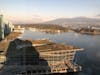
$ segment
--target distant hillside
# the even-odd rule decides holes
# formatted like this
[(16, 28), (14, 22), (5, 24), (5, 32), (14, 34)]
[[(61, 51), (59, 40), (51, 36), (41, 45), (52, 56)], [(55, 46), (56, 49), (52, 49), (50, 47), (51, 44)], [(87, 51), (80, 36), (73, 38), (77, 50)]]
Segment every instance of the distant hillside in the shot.
[(81, 23), (85, 22), (89, 23), (87, 22), (91, 23), (96, 22), (94, 23), (99, 22), (100, 22), (100, 19), (95, 18), (91, 18), (81, 17), (78, 17), (74, 18), (61, 18), (53, 20), (46, 22), (43, 23), (50, 24), (60, 24), (73, 23), (73, 22), (76, 23), (81, 22), (79, 23), (83, 22)]

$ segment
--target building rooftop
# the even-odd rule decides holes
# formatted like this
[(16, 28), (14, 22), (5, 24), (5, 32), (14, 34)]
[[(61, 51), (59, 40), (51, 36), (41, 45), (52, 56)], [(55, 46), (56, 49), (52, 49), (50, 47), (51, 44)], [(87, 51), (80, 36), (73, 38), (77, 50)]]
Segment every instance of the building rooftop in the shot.
[(38, 40), (30, 40), (28, 41), (32, 42), (32, 46), (41, 46), (46, 45), (53, 44), (55, 43), (47, 39), (40, 39)]
[(72, 46), (67, 45), (63, 44), (52, 43), (50, 44), (41, 46), (37, 46), (36, 49), (41, 52), (52, 51), (65, 50), (69, 50), (80, 49), (78, 47)]

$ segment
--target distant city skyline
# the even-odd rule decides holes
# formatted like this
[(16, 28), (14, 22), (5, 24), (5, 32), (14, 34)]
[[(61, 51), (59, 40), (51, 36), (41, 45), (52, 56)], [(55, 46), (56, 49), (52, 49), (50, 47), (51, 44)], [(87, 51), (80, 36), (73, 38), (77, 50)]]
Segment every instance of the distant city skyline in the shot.
[(100, 0), (0, 0), (0, 14), (3, 14), (6, 19), (14, 23), (21, 23), (21, 22), (25, 23), (29, 22), (27, 23), (35, 23), (47, 21), (52, 20), (58, 18), (70, 18), (83, 16), (84, 17), (90, 17), (90, 18), (92, 17), (99, 18), (100, 14)]

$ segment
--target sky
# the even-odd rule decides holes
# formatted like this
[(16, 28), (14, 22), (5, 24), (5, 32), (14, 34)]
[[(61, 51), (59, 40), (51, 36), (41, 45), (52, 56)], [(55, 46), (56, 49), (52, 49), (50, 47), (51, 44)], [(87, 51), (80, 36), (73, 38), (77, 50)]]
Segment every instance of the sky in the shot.
[(13, 22), (17, 23), (18, 22), (23, 22), (23, 23), (27, 22), (34, 23), (47, 21), (52, 20), (58, 18), (70, 18), (83, 16), (86, 17), (99, 17), (100, 15), (100, 0), (0, 0), (0, 14), (3, 14), (6, 19)]

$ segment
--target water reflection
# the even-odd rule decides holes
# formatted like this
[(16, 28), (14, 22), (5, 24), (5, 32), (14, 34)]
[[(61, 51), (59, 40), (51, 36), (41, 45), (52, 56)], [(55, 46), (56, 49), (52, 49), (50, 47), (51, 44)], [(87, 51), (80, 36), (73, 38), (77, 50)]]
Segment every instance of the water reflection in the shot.
[[(77, 58), (74, 59), (77, 59), (77, 63), (78, 63), (83, 66), (83, 71), (79, 73), (74, 73), (74, 75), (100, 75), (100, 35), (86, 35), (80, 34), (73, 32), (68, 32), (60, 34), (47, 34), (43, 32), (34, 32), (26, 30), (24, 34), (21, 36), (25, 39), (38, 39), (47, 38), (57, 43), (64, 43), (77, 46), (83, 48), (85, 48), (85, 51), (80, 53), (78, 53), (76, 54)], [(68, 74), (71, 75), (73, 74)]]

